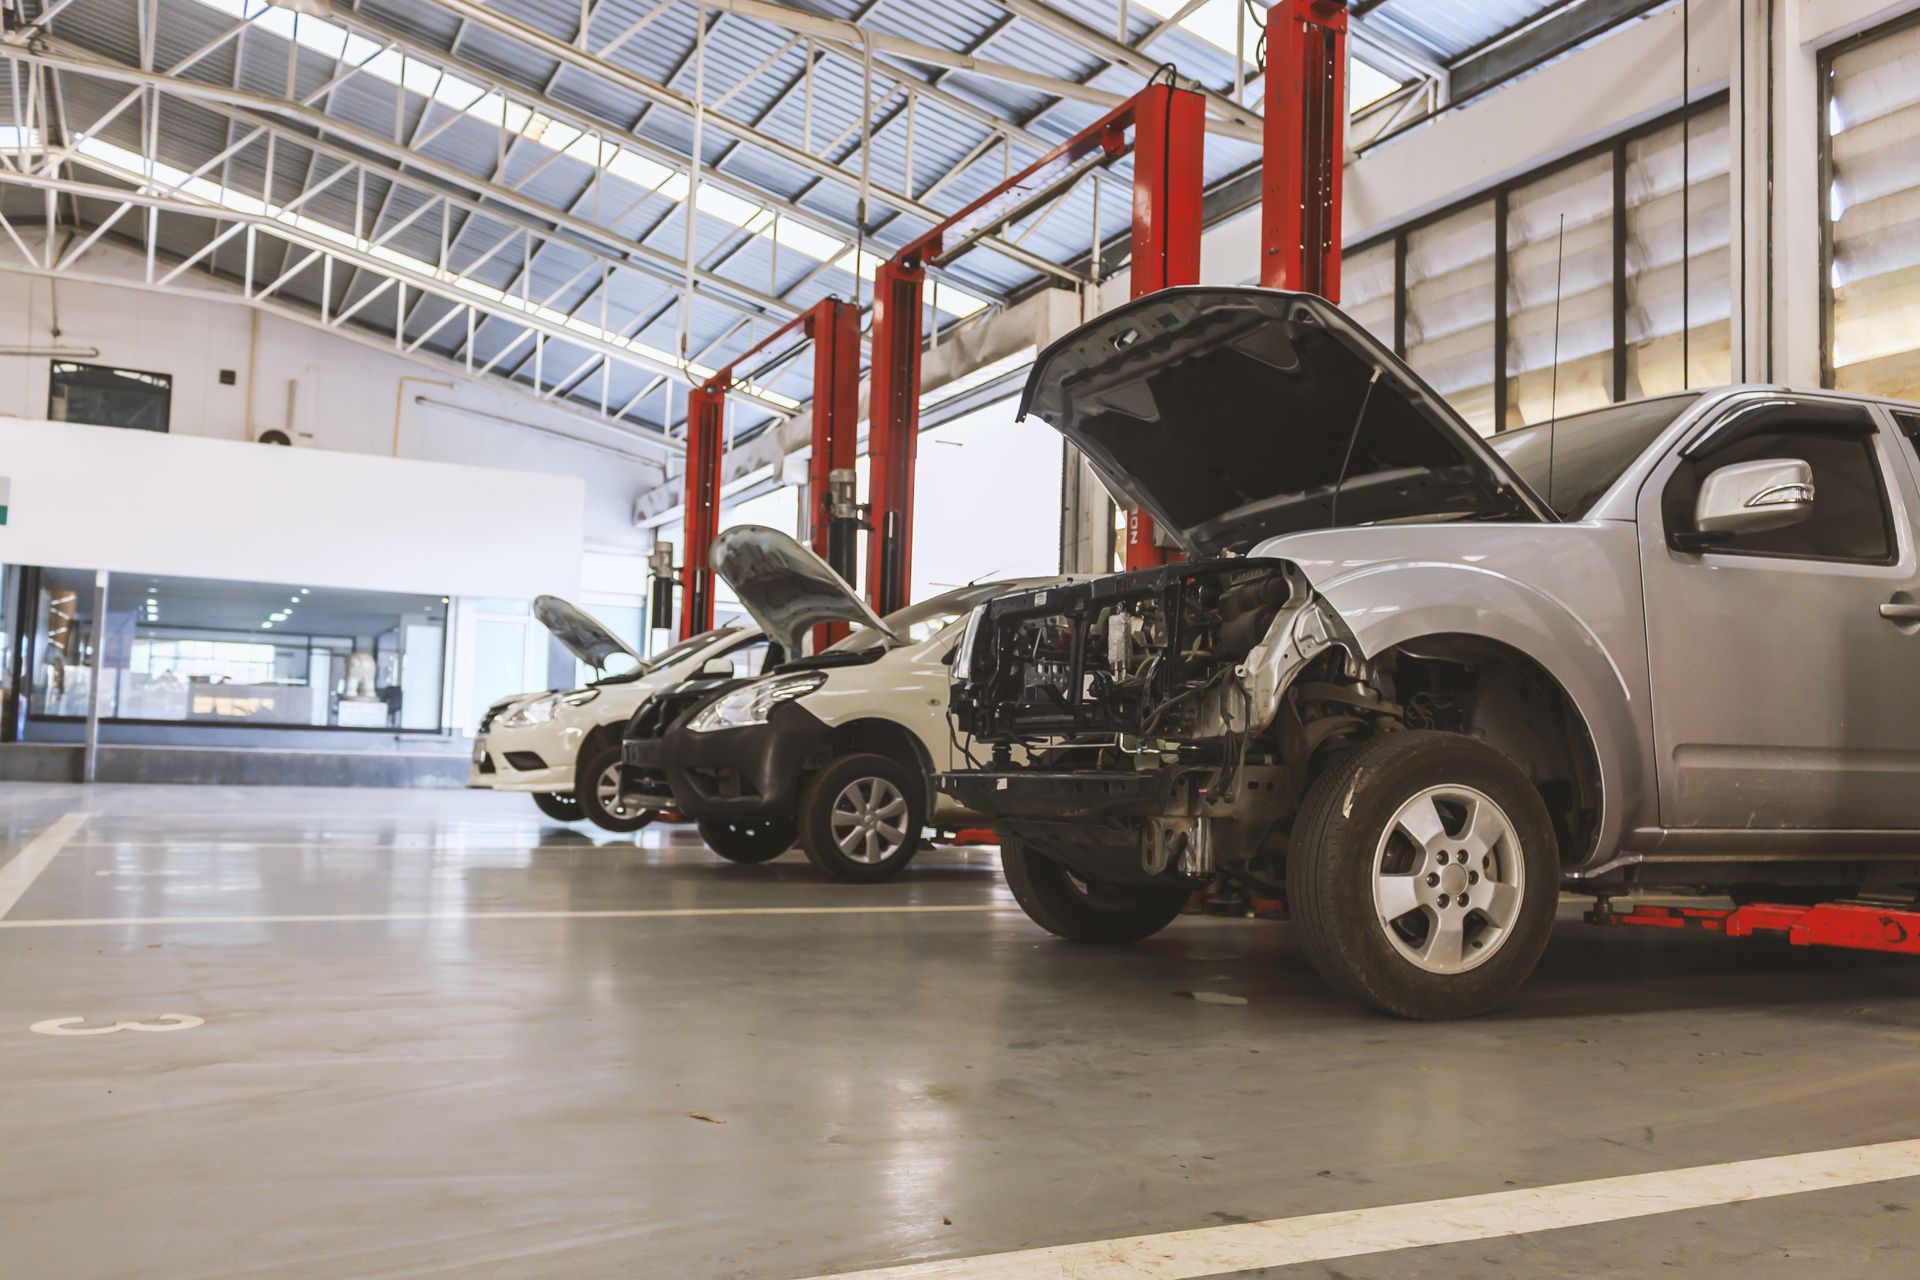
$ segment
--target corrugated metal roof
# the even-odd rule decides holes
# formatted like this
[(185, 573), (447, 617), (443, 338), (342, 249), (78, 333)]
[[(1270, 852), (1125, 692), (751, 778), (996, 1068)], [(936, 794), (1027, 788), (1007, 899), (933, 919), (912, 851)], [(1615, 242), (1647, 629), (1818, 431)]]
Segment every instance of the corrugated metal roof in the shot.
[[(361, 0), (339, 20), (360, 25), (363, 58), (392, 38), (412, 47), (412, 90), (393, 83), (394, 58), (356, 75), (336, 60), (339, 39), (310, 17), (290, 50), (287, 11), (262, 9), (238, 37), (201, 55), (162, 104), (157, 160), (180, 171), (198, 171), (253, 130), (271, 125), (208, 172), (236, 192), (282, 206), (341, 167), (337, 154), (364, 149), (369, 168), (302, 201), (299, 214), (344, 233), (382, 236), (382, 249), (445, 267), (478, 283), (563, 309), (669, 352), (679, 343), (685, 179), (653, 188), (692, 146), (692, 116), (619, 77), (631, 74), (687, 99), (699, 88), (712, 108), (701, 159), (719, 194), (695, 219), (696, 260), (710, 279), (687, 309), (688, 342), (724, 362), (791, 312), (781, 307), (743, 325), (765, 297), (799, 309), (830, 293), (866, 295), (853, 275), (739, 225), (741, 209), (788, 207), (825, 242), (849, 243), (858, 213), (864, 74), (857, 47), (799, 39), (775, 25), (677, 0), (653, 17), (657, 0), (602, 0), (590, 8), (583, 48), (604, 54), (613, 74), (596, 74), (422, 0)], [(915, 202), (952, 214), (1100, 114), (1100, 107), (974, 73), (921, 65), (879, 54), (871, 70), (870, 245), (883, 254), (927, 229)], [(1116, 34), (1113, 0), (1046, 0), (1090, 37), (1021, 17), (992, 0), (805, 0), (794, 7), (1126, 96), (1144, 83), (1141, 68), (1115, 64), (1099, 42)], [(1363, 21), (1447, 60), (1478, 48), (1555, 7), (1549, 0), (1380, 0)], [(1046, 261), (1071, 262), (1128, 227), (1130, 162), (1112, 165), (1097, 206), (1090, 182), (1001, 234)], [(623, 170), (649, 176), (645, 186), (592, 164), (585, 149), (558, 155), (533, 137), (503, 136), (499, 123), (429, 97), (435, 76), (417, 77), (422, 62), (480, 89), (494, 87), (562, 123), (543, 136), (565, 147), (581, 128), (600, 129), (649, 157)], [(51, 21), (51, 40), (132, 70), (141, 66), (136, 0), (75, 0)], [(165, 70), (234, 28), (231, 15), (198, 0), (160, 0), (153, 64)], [(1041, 275), (1002, 246), (984, 243), (945, 266), (942, 278), (990, 301), (1030, 287)], [(1176, 27), (1139, 55), (1224, 91), (1236, 82), (1233, 53)], [(569, 44), (579, 39), (580, 0), (488, 0), (489, 8)], [(65, 70), (62, 103), (79, 130), (127, 95), (131, 81)], [(400, 317), (383, 294), (349, 323), (423, 335), (451, 304), (429, 298)], [(1216, 181), (1258, 162), (1255, 145), (1210, 136), (1204, 171)], [(380, 285), (371, 256), (353, 273), (337, 273), (328, 305), (350, 304)], [(163, 220), (162, 253), (191, 255), (208, 220)], [(138, 109), (100, 128), (100, 138), (136, 153), (146, 144)], [(483, 364), (516, 336), (510, 322), (480, 323), (474, 353)], [(589, 353), (557, 339), (545, 345), (543, 374), (557, 378)], [(615, 410), (644, 385), (644, 374), (622, 365), (608, 378)], [(282, 299), (320, 305), (320, 274), (311, 270), (283, 286)], [(1138, 3), (1128, 15), (1127, 38), (1138, 42), (1162, 21)], [(452, 323), (425, 345), (446, 355), (462, 351), (466, 326)], [(299, 260), (276, 246), (263, 251), (255, 272), (277, 274)], [(804, 369), (785, 369), (773, 385), (798, 399), (806, 394)], [(526, 378), (531, 346), (502, 360), (501, 374)], [(345, 130), (316, 143), (311, 112), (319, 112)], [(598, 402), (599, 374), (571, 395)], [(793, 150), (821, 156), (832, 175), (794, 157)], [(696, 77), (696, 38), (705, 23), (704, 66)], [(212, 257), (221, 270), (238, 270), (234, 252)], [(21, 201), (18, 187), (0, 191), (9, 209)], [(635, 416), (657, 421), (655, 396)], [(12, 94), (0, 94), (0, 119), (12, 110)]]

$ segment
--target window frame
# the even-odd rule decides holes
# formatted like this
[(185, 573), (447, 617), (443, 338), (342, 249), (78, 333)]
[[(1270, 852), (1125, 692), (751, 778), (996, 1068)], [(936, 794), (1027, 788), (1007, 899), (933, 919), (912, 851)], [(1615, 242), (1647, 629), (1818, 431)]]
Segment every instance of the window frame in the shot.
[[(1680, 554), (1783, 562), (1886, 568), (1900, 563), (1901, 543), (1893, 505), (1886, 452), (1881, 445), (1885, 432), (1879, 418), (1866, 402), (1770, 399), (1737, 401), (1675, 451), (1675, 465), (1662, 482), (1658, 501), (1662, 539), (1669, 550)], [(1853, 439), (1864, 442), (1878, 500), (1886, 552), (1878, 557), (1802, 554), (1740, 547), (1737, 543), (1716, 543), (1702, 547), (1684, 547), (1677, 540), (1682, 531), (1668, 517), (1669, 498), (1678, 484), (1697, 483), (1687, 469), (1691, 463), (1711, 461), (1713, 454), (1750, 436), (1799, 423), (1802, 434)], [(1699, 478), (1711, 473), (1711, 466)]]
[[(47, 420), (73, 425), (105, 426), (115, 429), (146, 431), (151, 434), (171, 434), (171, 409), (174, 375), (158, 371), (135, 369), (122, 365), (108, 364), (62, 358), (51, 358), (48, 364)], [(164, 395), (162, 412), (163, 425), (158, 428), (150, 428), (114, 423), (86, 423), (70, 419), (55, 419), (54, 413), (57, 372), (62, 365), (85, 370), (101, 370), (115, 374), (135, 374), (148, 378), (164, 381)]]
[(1820, 387), (1837, 391), (1837, 368), (1834, 362), (1834, 320), (1836, 297), (1833, 281), (1835, 246), (1832, 200), (1835, 171), (1833, 136), (1828, 126), (1834, 98), (1836, 61), (1844, 55), (1920, 25), (1920, 11), (1903, 14), (1819, 50), (1817, 66), (1816, 136), (1819, 140), (1817, 201), (1820, 233), (1820, 286), (1819, 331)]
[(1496, 249), (1495, 253), (1496, 295), (1501, 301), (1494, 314), (1494, 434), (1508, 430), (1508, 305), (1505, 292), (1507, 280), (1507, 205), (1511, 193), (1605, 154), (1613, 156), (1614, 234), (1612, 301), (1614, 338), (1610, 403), (1624, 403), (1629, 366), (1627, 332), (1628, 261), (1625, 249), (1626, 205), (1625, 162), (1628, 145), (1686, 121), (1692, 121), (1730, 105), (1730, 91), (1720, 90), (1649, 121), (1487, 187), (1478, 189), (1422, 215), (1344, 247), (1343, 254), (1358, 254), (1392, 242), (1396, 260), (1393, 332), (1394, 355), (1406, 358), (1407, 285), (1405, 275), (1408, 236), (1490, 200), (1495, 204)]

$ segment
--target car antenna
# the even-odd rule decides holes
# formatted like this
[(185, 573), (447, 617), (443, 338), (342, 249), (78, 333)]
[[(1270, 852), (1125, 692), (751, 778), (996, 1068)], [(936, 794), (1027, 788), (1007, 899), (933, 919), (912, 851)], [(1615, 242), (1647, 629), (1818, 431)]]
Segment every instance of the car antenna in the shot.
[(1557, 386), (1560, 344), (1561, 310), (1564, 276), (1564, 251), (1565, 213), (1560, 215), (1558, 241), (1558, 258), (1556, 268), (1556, 287), (1552, 365), (1550, 385), (1550, 417), (1548, 439), (1547, 480), (1545, 502), (1549, 509), (1553, 509), (1554, 471), (1554, 449), (1557, 432)]
[(1354, 420), (1330, 501), (1329, 528), (1338, 528), (1338, 505), (1341, 492), (1345, 482), (1357, 442), (1374, 389), (1381, 377), (1381, 369), (1376, 365), (1368, 382)]

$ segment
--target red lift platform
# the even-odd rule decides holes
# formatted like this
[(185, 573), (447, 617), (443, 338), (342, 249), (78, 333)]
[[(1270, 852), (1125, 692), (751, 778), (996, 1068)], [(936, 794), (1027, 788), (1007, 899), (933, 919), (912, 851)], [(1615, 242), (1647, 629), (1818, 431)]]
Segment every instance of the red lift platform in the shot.
[(1603, 901), (1586, 914), (1587, 922), (1610, 927), (1641, 927), (1704, 932), (1734, 938), (1767, 936), (1784, 938), (1793, 945), (1829, 947), (1920, 955), (1920, 911), (1858, 902), (1839, 901), (1809, 905), (1752, 904), (1726, 909), (1640, 904), (1627, 911), (1616, 911)]
[[(683, 563), (680, 572), (683, 595), (679, 635), (682, 640), (712, 628), (714, 607), (710, 547), (718, 533), (721, 450), (726, 396), (743, 365), (785, 340), (813, 343), (812, 443), (802, 536), (837, 573), (850, 582), (856, 574), (858, 516), (851, 499), (857, 444), (860, 361), (860, 310), (850, 302), (829, 296), (765, 337), (689, 393)], [(821, 627), (814, 641), (818, 649), (846, 634), (845, 623)], [(792, 355), (791, 349), (769, 358), (767, 365), (779, 365)]]

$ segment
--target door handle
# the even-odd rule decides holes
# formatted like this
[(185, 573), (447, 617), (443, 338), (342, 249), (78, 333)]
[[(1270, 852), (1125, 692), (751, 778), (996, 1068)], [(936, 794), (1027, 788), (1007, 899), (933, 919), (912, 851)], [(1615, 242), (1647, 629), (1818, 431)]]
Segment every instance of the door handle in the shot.
[(1899, 624), (1920, 624), (1920, 603), (1899, 603), (1891, 602), (1880, 604), (1879, 609), (1880, 617)]

